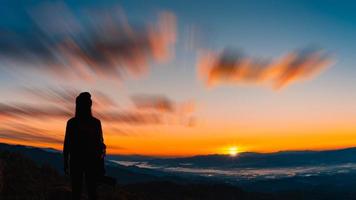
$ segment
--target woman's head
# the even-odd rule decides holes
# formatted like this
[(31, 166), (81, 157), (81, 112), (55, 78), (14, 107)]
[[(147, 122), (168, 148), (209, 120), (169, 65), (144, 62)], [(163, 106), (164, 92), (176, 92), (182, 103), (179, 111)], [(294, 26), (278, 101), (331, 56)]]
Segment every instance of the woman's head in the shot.
[(79, 95), (76, 99), (76, 110), (75, 117), (88, 117), (92, 116), (91, 109), (92, 103), (91, 96), (89, 92), (83, 92), (79, 94)]

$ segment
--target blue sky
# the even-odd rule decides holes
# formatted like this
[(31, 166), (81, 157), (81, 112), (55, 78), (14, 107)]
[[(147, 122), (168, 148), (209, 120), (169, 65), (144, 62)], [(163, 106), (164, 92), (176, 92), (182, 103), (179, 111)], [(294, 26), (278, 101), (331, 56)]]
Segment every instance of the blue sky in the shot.
[[(329, 148), (356, 145), (356, 140), (351, 137), (351, 133), (355, 131), (356, 101), (355, 85), (356, 81), (356, 60), (354, 54), (356, 50), (356, 3), (352, 1), (242, 1), (238, 0), (204, 1), (145, 1), (133, 0), (129, 1), (58, 1), (62, 4), (68, 6), (78, 19), (86, 18), (85, 10), (97, 10), (115, 7), (120, 7), (130, 26), (142, 28), (156, 24), (159, 13), (166, 12), (176, 19), (176, 37), (170, 48), (172, 56), (165, 62), (156, 62), (155, 58), (151, 59), (146, 73), (135, 76), (125, 73), (123, 78), (100, 77), (91, 82), (78, 78), (69, 80), (56, 77), (35, 68), (28, 67), (15, 61), (0, 64), (0, 90), (3, 94), (0, 98), (1, 103), (10, 103), (14, 101), (40, 103), (21, 92), (21, 88), (28, 87), (38, 90), (52, 87), (103, 92), (119, 104), (118, 110), (127, 110), (132, 107), (131, 96), (137, 94), (163, 96), (177, 103), (194, 102), (195, 106), (194, 114), (188, 114), (197, 121), (196, 127), (181, 131), (189, 133), (192, 140), (202, 136), (206, 132), (205, 136), (213, 140), (217, 137), (222, 138), (220, 143), (206, 142), (209, 148), (228, 144), (230, 140), (241, 144), (248, 149), (266, 151), (284, 149), (289, 147), (281, 144), (286, 141), (303, 140), (302, 136), (321, 140), (320, 144), (312, 145), (302, 145), (302, 148)], [(200, 76), (198, 65), (202, 55), (208, 51), (223, 55), (224, 50), (233, 49), (239, 52), (235, 57), (241, 56), (246, 59), (275, 61), (282, 60), (290, 54), (296, 54), (306, 48), (318, 49), (313, 55), (325, 54), (330, 64), (322, 64), (322, 71), (305, 80), (303, 76), (295, 77), (294, 81), (277, 90), (264, 83), (260, 84), (256, 78), (253, 83), (242, 80), (243, 84), (225, 80), (226, 76), (217, 77), (218, 85), (209, 87)], [(0, 6), (0, 30), (33, 35), (33, 19), (28, 14), (35, 8), (44, 4), (49, 5), (54, 3), (38, 1), (3, 1)], [(263, 140), (270, 136), (282, 138), (279, 144), (274, 144), (276, 148), (263, 146)], [(127, 152), (140, 153), (141, 149), (132, 149), (128, 148)], [(153, 129), (165, 132), (166, 128), (158, 126)], [(326, 138), (331, 136), (336, 138), (335, 144)], [(167, 152), (181, 154), (167, 147)], [(164, 137), (151, 134), (158, 139)], [(295, 144), (289, 148), (298, 148)], [(145, 132), (153, 132), (148, 128)], [(31, 59), (27, 64), (33, 64)], [(169, 119), (173, 121), (180, 121), (176, 119)]]

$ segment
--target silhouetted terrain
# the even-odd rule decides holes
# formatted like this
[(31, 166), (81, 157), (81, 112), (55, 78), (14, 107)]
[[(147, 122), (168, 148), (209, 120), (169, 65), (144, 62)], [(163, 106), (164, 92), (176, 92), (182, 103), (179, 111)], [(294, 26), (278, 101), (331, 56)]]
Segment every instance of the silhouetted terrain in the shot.
[(228, 155), (214, 155), (198, 156), (182, 158), (156, 158), (146, 159), (150, 164), (163, 165), (174, 167), (181, 166), (182, 163), (189, 163), (190, 166), (199, 168), (206, 167), (233, 168), (247, 168), (245, 167), (254, 168), (289, 167), (304, 166), (327, 165), (332, 165), (346, 163), (356, 163), (356, 148), (350, 148), (346, 149), (321, 151), (285, 151), (273, 153), (264, 153), (244, 152), (235, 157), (232, 157)]
[[(316, 173), (312, 175), (307, 174), (284, 177), (253, 178), (243, 179), (236, 177), (207, 177), (186, 173), (166, 172), (154, 169), (146, 169), (135, 166), (124, 166), (107, 161), (107, 174), (117, 178), (119, 185), (115, 187), (100, 185), (99, 194), (102, 199), (149, 200), (165, 200), (176, 199), (184, 200), (217, 199), (221, 200), (244, 199), (267, 199), (314, 200), (355, 199), (356, 174), (353, 170), (344, 169), (337, 171)], [(61, 152), (51, 149), (43, 149), (14, 145), (0, 144), (0, 186), (1, 194), (0, 199), (68, 199), (70, 194), (69, 179), (63, 175)], [(334, 154), (346, 153), (345, 155), (335, 156), (335, 159), (347, 161), (353, 157), (352, 153), (353, 149), (331, 151)], [(122, 159), (130, 158), (132, 162), (138, 158), (142, 162), (156, 160), (157, 158), (134, 156), (119, 156)], [(323, 154), (326, 152), (305, 152), (301, 153), (287, 152), (294, 154)], [(118, 156), (109, 156), (110, 159), (118, 158)], [(321, 166), (327, 166), (327, 160)], [(221, 156), (211, 156), (216, 158)]]
[[(64, 176), (56, 169), (51, 165), (59, 163), (60, 154), (47, 151), (35, 148), (30, 148), (22, 146), (16, 146), (1, 144), (0, 149), (0, 199), (45, 199), (62, 200), (70, 198), (70, 187), (68, 178)], [(175, 199), (179, 200), (190, 199), (188, 200), (211, 199), (253, 199), (274, 199), (263, 194), (253, 193), (247, 192), (235, 187), (222, 184), (208, 184), (178, 183), (167, 181), (157, 181), (160, 179), (147, 175), (135, 173), (123, 168), (119, 168), (113, 171), (117, 177), (123, 179), (131, 177), (133, 182), (140, 177), (138, 183), (132, 184), (122, 184), (115, 187), (101, 185), (99, 189), (99, 195), (101, 199), (136, 200), (164, 200)], [(108, 171), (112, 170), (110, 166)]]
[(66, 178), (60, 175), (57, 170), (46, 164), (42, 165), (38, 165), (30, 159), (19, 153), (15, 153), (6, 151), (0, 151), (0, 181), (1, 199), (64, 199), (68, 198), (70, 193)]

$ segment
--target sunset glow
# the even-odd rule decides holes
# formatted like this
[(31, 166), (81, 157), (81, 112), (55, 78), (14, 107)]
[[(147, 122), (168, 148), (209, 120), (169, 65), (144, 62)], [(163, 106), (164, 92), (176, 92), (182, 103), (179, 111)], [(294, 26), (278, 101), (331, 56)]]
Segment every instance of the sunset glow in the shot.
[(356, 146), (356, 60), (353, 55), (356, 51), (356, 29), (352, 29), (353, 21), (336, 13), (330, 13), (328, 9), (299, 2), (278, 1), (273, 4), (267, 2), (233, 1), (213, 2), (193, 1), (189, 7), (178, 1), (166, 1), (145, 3), (145, 10), (137, 6), (143, 4), (134, 0), (115, 3), (107, 1), (93, 3), (77, 2), (37, 3), (33, 5), (24, 1), (20, 7), (14, 3), (0, 8), (1, 21), (0, 26), (0, 142), (54, 148), (61, 151), (67, 119), (73, 117), (76, 96), (83, 91), (91, 92), (93, 102), (93, 115), (101, 120), (108, 154), (133, 154), (162, 156), (166, 157), (217, 154), (236, 156), (241, 152), (273, 152), (287, 150), (318, 150), (342, 148)]

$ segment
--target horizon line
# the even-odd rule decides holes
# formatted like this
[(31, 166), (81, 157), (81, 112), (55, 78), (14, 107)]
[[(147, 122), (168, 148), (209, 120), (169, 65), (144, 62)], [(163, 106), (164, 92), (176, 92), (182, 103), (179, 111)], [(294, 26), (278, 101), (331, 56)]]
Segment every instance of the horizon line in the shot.
[[(334, 151), (338, 151), (356, 148), (356, 144), (355, 146), (343, 147), (330, 148), (322, 149), (303, 149), (297, 150), (299, 149), (293, 150), (294, 149), (286, 150), (272, 151), (268, 152), (250, 151), (244, 151), (240, 152), (235, 156), (231, 156), (230, 154), (226, 153), (220, 153), (202, 154), (182, 155), (165, 155), (145, 154), (139, 154), (135, 153), (131, 154), (108, 154), (105, 156), (138, 156), (155, 158), (182, 158), (187, 157), (208, 156), (220, 156), (237, 157), (241, 154), (251, 153), (260, 154), (274, 154), (278, 153), (307, 152), (317, 152)], [(52, 147), (45, 147), (33, 146), (16, 143), (8, 143), (0, 142), (0, 146), (2, 144), (16, 146), (20, 146), (33, 148), (42, 149), (51, 149), (59, 152), (60, 154), (63, 151)]]

